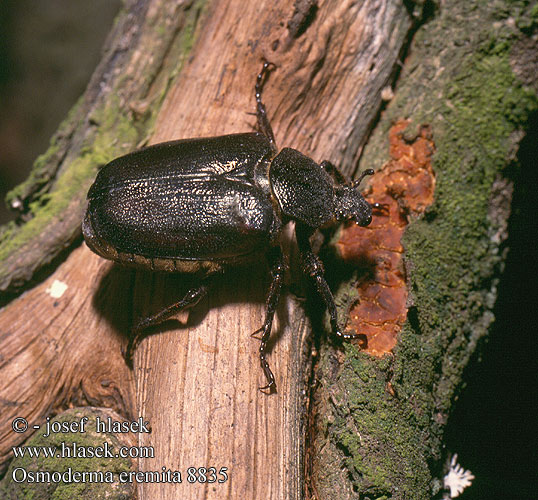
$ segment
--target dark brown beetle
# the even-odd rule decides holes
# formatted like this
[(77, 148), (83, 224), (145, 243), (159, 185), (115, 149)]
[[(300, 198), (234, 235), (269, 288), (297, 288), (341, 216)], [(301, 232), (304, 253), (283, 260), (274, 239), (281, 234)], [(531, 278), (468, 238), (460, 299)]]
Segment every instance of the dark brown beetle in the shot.
[(273, 390), (276, 382), (266, 359), (266, 348), (276, 307), (280, 296), (284, 265), (279, 239), (282, 227), (290, 221), (295, 221), (297, 242), (302, 258), (304, 271), (312, 278), (329, 311), (332, 330), (340, 338), (348, 339), (357, 337), (340, 330), (333, 296), (325, 279), (322, 261), (313, 253), (309, 240), (315, 230), (333, 221), (352, 220), (361, 227), (370, 224), (372, 209), (356, 188), (364, 176), (373, 174), (373, 170), (367, 170), (354, 183), (348, 183), (340, 172), (328, 161), (318, 164), (298, 151), (288, 148), (278, 152), (260, 92), (273, 65), (266, 62), (257, 78), (255, 88), (258, 132), (166, 142), (139, 150), (114, 160), (102, 168), (88, 193), (88, 206), (83, 223), (83, 235), (90, 249), (107, 259), (148, 269), (203, 274), (200, 284), (188, 292), (183, 299), (155, 315), (141, 320), (134, 328), (134, 334), (127, 349), (127, 358), (130, 359), (143, 330), (151, 325), (158, 324), (181, 310), (194, 305), (207, 293), (210, 278), (231, 266), (246, 262), (265, 254), (270, 264), (272, 281), (268, 295), (265, 320), (261, 329), (260, 362), (268, 383), (263, 389)]

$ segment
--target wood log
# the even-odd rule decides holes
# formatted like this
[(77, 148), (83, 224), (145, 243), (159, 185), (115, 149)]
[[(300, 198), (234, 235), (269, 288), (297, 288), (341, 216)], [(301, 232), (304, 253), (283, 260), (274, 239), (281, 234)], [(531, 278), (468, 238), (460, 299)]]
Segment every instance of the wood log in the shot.
[[(357, 498), (361, 495), (427, 498), (439, 487), (428, 464), (441, 460), (441, 436), (450, 402), (461, 381), (462, 370), (491, 320), (492, 282), (480, 289), (475, 279), (465, 280), (466, 272), (490, 281), (502, 261), (498, 253), (508, 212), (509, 189), (497, 177), (508, 155), (498, 152), (493, 167), (474, 174), (467, 162), (455, 171), (448, 168), (468, 135), (460, 128), (467, 112), (458, 113), (458, 128), (443, 120), (451, 114), (432, 105), (424, 109), (416, 93), (443, 104), (453, 88), (443, 69), (458, 75), (458, 64), (472, 72), (472, 61), (455, 49), (448, 59), (435, 59), (446, 53), (443, 45), (427, 53), (434, 39), (456, 37), (463, 18), (470, 37), (485, 8), (468, 17), (462, 1), (434, 16), (431, 6), (372, 0), (359, 4), (351, 1), (219, 2), (209, 3), (150, 1), (128, 3), (109, 46), (123, 57), (112, 73), (102, 69), (85, 97), (80, 126), (65, 141), (77, 145), (53, 174), (49, 197), (54, 198), (59, 179), (74, 188), (54, 218), (69, 218), (69, 230), (46, 251), (46, 258), (11, 252), (2, 259), (6, 288), (15, 289), (76, 235), (84, 204), (81, 200), (100, 164), (141, 141), (152, 127), (151, 144), (173, 139), (212, 136), (252, 130), (255, 123), (253, 85), (264, 58), (276, 64), (263, 94), (279, 147), (291, 146), (319, 161), (329, 159), (350, 176), (356, 174), (365, 143), (398, 76), (403, 92), (383, 115), (361, 161), (378, 168), (389, 159), (388, 130), (397, 119), (413, 119), (397, 133), (410, 144), (427, 124), (433, 135), (423, 136), (435, 146), (436, 203), (426, 216), (407, 211), (413, 221), (404, 240), (407, 259), (399, 271), (410, 290), (393, 355), (381, 350), (382, 359), (358, 351), (356, 346), (322, 347), (315, 375), (311, 370), (312, 333), (302, 302), (287, 294), (278, 309), (269, 358), (279, 390), (269, 397), (257, 390), (264, 382), (258, 359), (258, 342), (249, 337), (263, 322), (265, 293), (268, 285), (265, 264), (228, 273), (193, 311), (184, 326), (170, 320), (155, 330), (136, 350), (133, 373), (122, 363), (121, 352), (134, 320), (178, 299), (185, 288), (185, 278), (120, 269), (92, 254), (84, 244), (74, 249), (51, 276), (0, 311), (2, 338), (0, 455), (6, 464), (12, 446), (25, 437), (11, 432), (11, 419), (22, 414), (35, 423), (69, 405), (106, 405), (128, 418), (144, 417), (151, 424), (152, 434), (140, 434), (139, 444), (153, 448), (156, 458), (139, 460), (140, 471), (182, 471), (182, 484), (139, 482), (138, 498)], [(453, 182), (467, 172), (474, 176), (456, 190), (470, 194), (461, 201), (474, 210), (473, 193), (482, 203), (468, 224), (485, 228), (474, 235), (469, 228), (463, 233), (475, 250), (492, 240), (483, 255), (461, 255), (441, 244), (446, 223), (454, 223), (461, 208), (451, 203)], [(104, 82), (132, 86), (139, 74), (145, 85), (134, 103), (122, 94), (116, 117), (96, 112), (96, 98), (116, 103), (118, 95), (91, 93)], [(522, 99), (519, 118), (499, 131), (499, 141), (523, 124), (535, 101), (515, 81), (504, 48), (499, 75), (500, 88), (515, 88)], [(226, 468), (227, 481), (213, 484), (187, 481), (188, 467)], [(416, 53), (400, 75), (401, 60), (416, 29), (430, 15), (448, 31), (422, 29), (416, 36)], [(460, 321), (445, 329), (441, 320), (460, 313), (469, 297), (480, 310), (472, 317), (472, 336)], [(453, 310), (438, 288), (444, 275), (459, 266), (460, 272), (446, 285), (459, 295)], [(83, 178), (77, 176), (75, 152), (83, 156), (84, 147), (97, 152)], [(342, 317), (356, 301), (348, 288), (339, 298)], [(31, 248), (38, 250), (49, 227), (29, 239)], [(485, 47), (483, 38), (472, 36), (474, 57)], [(482, 115), (492, 119), (507, 110), (502, 106)], [(65, 293), (52, 292), (57, 282), (68, 284)], [(451, 135), (463, 140), (455, 147), (446, 146)], [(434, 231), (433, 250), (423, 242)], [(464, 84), (456, 89), (464, 99), (469, 89)], [(315, 385), (313, 414), (310, 386)], [(484, 93), (469, 96), (480, 103)], [(409, 445), (420, 442), (419, 454)], [(492, 204), (492, 192), (501, 193)]]

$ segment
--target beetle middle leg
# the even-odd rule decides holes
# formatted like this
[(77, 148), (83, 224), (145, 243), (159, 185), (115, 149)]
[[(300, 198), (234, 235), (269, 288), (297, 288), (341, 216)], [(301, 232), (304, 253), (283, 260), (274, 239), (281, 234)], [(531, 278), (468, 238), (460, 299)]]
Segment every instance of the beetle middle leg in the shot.
[(360, 338), (360, 334), (345, 333), (341, 329), (338, 323), (338, 318), (337, 311), (333, 296), (324, 275), (324, 268), (320, 259), (312, 250), (309, 239), (313, 233), (312, 229), (305, 226), (297, 224), (296, 229), (296, 236), (299, 249), (303, 262), (304, 271), (314, 282), (318, 292), (325, 303), (330, 316), (330, 320), (332, 331), (338, 337), (346, 340)]
[(190, 289), (181, 300), (168, 306), (156, 314), (143, 318), (133, 327), (131, 336), (125, 352), (125, 359), (128, 365), (132, 366), (133, 355), (140, 342), (144, 337), (144, 332), (148, 327), (159, 324), (170, 318), (179, 312), (195, 305), (206, 295), (210, 287), (210, 279), (216, 274), (211, 274), (204, 277), (201, 283), (197, 286)]
[(264, 323), (262, 327), (252, 334), (255, 335), (262, 331), (260, 349), (259, 347), (260, 359), (260, 363), (265, 376), (267, 380), (267, 385), (259, 389), (262, 391), (268, 390), (269, 394), (275, 387), (275, 380), (272, 372), (266, 359), (266, 351), (267, 343), (269, 339), (273, 320), (276, 309), (280, 296), (282, 282), (285, 270), (284, 260), (280, 246), (276, 246), (271, 249), (268, 256), (271, 272), (272, 281), (270, 287), (267, 297), (266, 304), (266, 313)]

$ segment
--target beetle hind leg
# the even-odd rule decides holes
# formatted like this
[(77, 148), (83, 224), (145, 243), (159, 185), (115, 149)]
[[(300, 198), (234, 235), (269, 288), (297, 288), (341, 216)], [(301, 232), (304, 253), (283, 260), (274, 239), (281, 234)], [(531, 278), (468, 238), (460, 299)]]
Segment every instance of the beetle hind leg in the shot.
[(182, 310), (196, 305), (207, 293), (210, 286), (208, 276), (206, 276), (202, 282), (196, 287), (189, 290), (183, 298), (179, 301), (166, 307), (166, 308), (155, 314), (141, 319), (134, 326), (127, 346), (124, 355), (126, 361), (129, 366), (132, 366), (133, 355), (140, 342), (145, 336), (145, 330), (149, 327), (159, 324), (170, 318)]
[(268, 362), (266, 358), (266, 352), (267, 344), (269, 339), (273, 320), (277, 305), (280, 297), (282, 282), (285, 270), (285, 265), (280, 247), (275, 247), (270, 250), (269, 257), (272, 280), (266, 302), (266, 313), (263, 326), (252, 334), (262, 333), (259, 351), (261, 367), (267, 380), (267, 385), (260, 388), (261, 391), (266, 391), (269, 393), (276, 389), (275, 379)]
[(273, 131), (267, 116), (266, 108), (262, 101), (261, 96), (264, 85), (271, 71), (275, 70), (275, 65), (266, 61), (265, 61), (261, 71), (257, 77), (255, 87), (255, 94), (257, 109), (256, 113), (258, 130), (268, 138), (273, 148), (276, 149), (276, 145)]

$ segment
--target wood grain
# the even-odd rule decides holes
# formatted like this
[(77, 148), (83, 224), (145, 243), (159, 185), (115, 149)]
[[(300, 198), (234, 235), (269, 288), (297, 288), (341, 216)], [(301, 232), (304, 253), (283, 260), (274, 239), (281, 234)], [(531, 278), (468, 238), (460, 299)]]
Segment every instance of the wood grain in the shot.
[[(4, 465), (11, 456), (11, 447), (20, 443), (24, 435), (13, 433), (10, 422), (16, 417), (24, 417), (31, 425), (42, 425), (45, 416), (55, 414), (68, 407), (89, 405), (108, 407), (124, 415), (136, 415), (134, 403), (134, 378), (121, 357), (122, 335), (118, 332), (125, 331), (127, 324), (128, 295), (110, 294), (113, 277), (114, 287), (128, 284), (129, 278), (123, 274), (117, 277), (110, 263), (103, 262), (84, 245), (72, 252), (67, 261), (59, 267), (52, 276), (14, 301), (0, 312), (0, 324), (2, 328), (2, 348), (0, 358), (0, 388), (2, 411), (0, 431), (0, 464)], [(107, 320), (113, 313), (116, 325)], [(101, 289), (99, 303), (94, 292)], [(65, 285), (65, 291), (58, 295)]]

